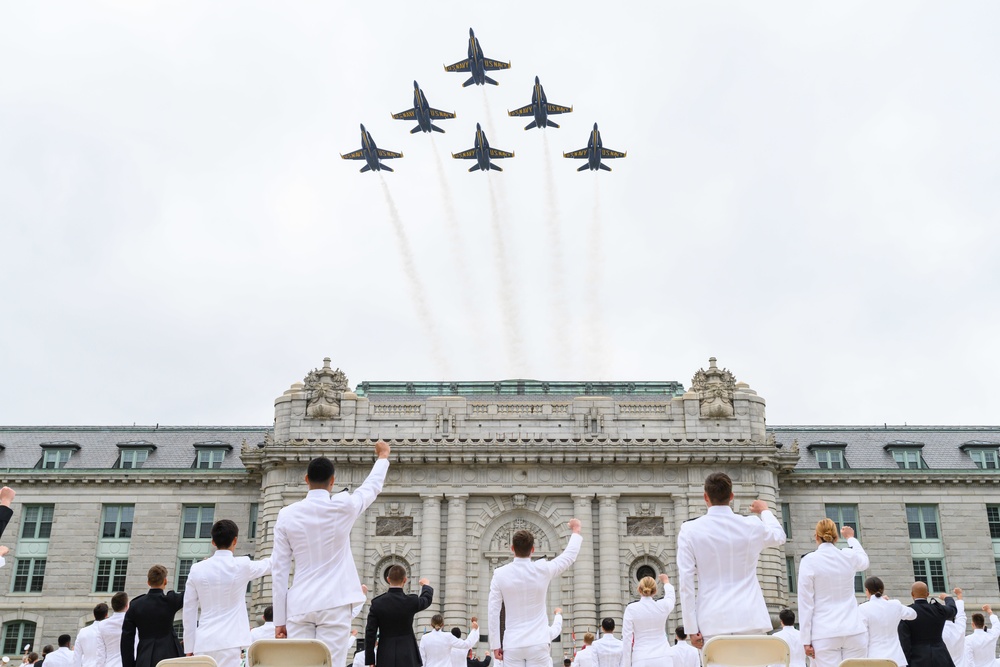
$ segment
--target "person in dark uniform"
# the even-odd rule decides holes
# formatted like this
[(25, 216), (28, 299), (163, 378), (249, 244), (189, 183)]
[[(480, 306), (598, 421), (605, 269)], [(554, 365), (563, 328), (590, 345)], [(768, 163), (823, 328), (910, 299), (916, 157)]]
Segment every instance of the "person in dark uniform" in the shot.
[(911, 586), (911, 595), (915, 603), (909, 606), (917, 612), (916, 620), (904, 620), (899, 623), (898, 632), (901, 647), (906, 658), (908, 667), (954, 667), (954, 663), (942, 638), (942, 633), (945, 623), (955, 619), (957, 612), (956, 605), (930, 603), (927, 598), (929, 593), (926, 583), (918, 581)]
[(0, 489), (0, 538), (14, 513), (10, 506), (16, 494), (15, 490), (5, 486)]
[[(365, 634), (365, 665), (380, 667), (420, 667), (422, 663), (413, 631), (413, 621), (415, 614), (429, 607), (433, 598), (433, 591), (427, 579), (420, 579), (421, 591), (419, 595), (404, 593), (403, 588), (407, 580), (405, 568), (394, 564), (387, 573), (387, 580), (390, 586), (389, 591), (373, 599), (368, 616)], [(377, 662), (375, 651), (376, 638), (378, 642)]]
[[(154, 565), (148, 572), (149, 593), (137, 597), (132, 600), (124, 617), (120, 644), (123, 667), (155, 667), (162, 660), (183, 656), (181, 645), (173, 629), (175, 613), (183, 607), (183, 594), (167, 590), (167, 569), (161, 565)], [(139, 639), (138, 646), (134, 644), (137, 630)]]

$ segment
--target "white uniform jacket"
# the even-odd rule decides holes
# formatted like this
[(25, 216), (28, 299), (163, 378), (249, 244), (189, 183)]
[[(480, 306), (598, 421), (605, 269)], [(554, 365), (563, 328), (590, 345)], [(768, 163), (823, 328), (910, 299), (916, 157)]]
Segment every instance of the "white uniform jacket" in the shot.
[(66, 647), (60, 647), (48, 655), (44, 660), (44, 664), (50, 667), (71, 667), (74, 663), (73, 651)]
[[(363, 484), (353, 494), (346, 491), (331, 495), (324, 490), (309, 490), (306, 498), (281, 509), (274, 527), (272, 556), (273, 620), (276, 626), (285, 626), (288, 617), (342, 606), (363, 603), (365, 598), (361, 590), (361, 583), (350, 546), (350, 532), (355, 522), (372, 503), (382, 489), (389, 464), (388, 459), (378, 459)], [(288, 588), (288, 578), (293, 559), (295, 564), (294, 587)]]
[(650, 597), (644, 597), (626, 606), (623, 618), (622, 631), (622, 648), (621, 667), (630, 667), (634, 661), (664, 658), (664, 663), (668, 663), (671, 651), (665, 628), (667, 618), (673, 609), (675, 602), (675, 592), (672, 585), (664, 584), (664, 596), (657, 601)]
[(772, 630), (771, 621), (757, 577), (757, 561), (763, 548), (782, 546), (786, 538), (780, 523), (768, 509), (762, 512), (760, 517), (736, 515), (729, 506), (711, 506), (705, 515), (683, 523), (679, 531), (677, 559), (683, 625), (688, 635), (700, 633), (704, 635), (763, 633)]
[(250, 632), (251, 640), (251, 644), (256, 641), (262, 639), (275, 639), (275, 629), (273, 621), (268, 621), (262, 625), (251, 629)]
[[(541, 560), (533, 561), (529, 558), (516, 558), (511, 562), (496, 569), (491, 580), (488, 601), (489, 644), (492, 650), (500, 648), (524, 648), (549, 644), (551, 640), (546, 608), (547, 593), (550, 582), (571, 566), (576, 559), (582, 542), (582, 536), (573, 533), (564, 552), (552, 560)], [(500, 616), (501, 606), (505, 607), (505, 632), (502, 639), (500, 633)]]
[(858, 607), (862, 622), (868, 632), (868, 658), (893, 660), (899, 667), (903, 667), (907, 662), (899, 641), (898, 628), (900, 621), (917, 619), (916, 611), (898, 601), (872, 596), (869, 600)]
[[(100, 640), (98, 647), (98, 664), (104, 667), (122, 667), (122, 661), (120, 647), (123, 621), (125, 616), (125, 612), (114, 612), (109, 618), (100, 623), (98, 633)], [(136, 633), (134, 651), (138, 644), (138, 633)]]
[(788, 644), (790, 651), (790, 667), (806, 667), (806, 657), (799, 630), (791, 626), (783, 626), (781, 630), (774, 633), (771, 636), (780, 638)]
[(968, 635), (965, 640), (965, 667), (992, 667), (996, 657), (996, 646), (1000, 630), (1000, 619), (994, 614), (990, 614), (990, 626), (988, 630), (980, 629), (975, 629), (972, 634)]
[(810, 645), (814, 639), (851, 636), (865, 632), (854, 590), (854, 579), (856, 572), (866, 570), (869, 565), (869, 559), (858, 540), (851, 537), (848, 541), (849, 548), (841, 549), (831, 543), (820, 544), (814, 552), (804, 555), (801, 560), (798, 577), (798, 596), (800, 631), (803, 644)]
[(594, 651), (594, 656), (598, 667), (619, 667), (622, 652), (623, 642), (610, 633), (604, 633), (601, 637), (593, 642), (590, 650)]
[(98, 662), (99, 653), (98, 646), (101, 642), (99, 634), (99, 629), (103, 621), (95, 621), (79, 631), (74, 646), (73, 655), (75, 667), (104, 667), (103, 663)]
[(596, 657), (592, 647), (584, 645), (575, 655), (571, 663), (571, 667), (597, 667)]
[(435, 629), (422, 636), (419, 643), (419, 653), (424, 667), (452, 667), (452, 649), (464, 651), (462, 658), (464, 663), (466, 653), (479, 641), (479, 629), (472, 630), (465, 640), (457, 638), (450, 633), (439, 629)]
[(681, 640), (671, 647), (671, 655), (673, 667), (701, 667), (701, 652), (692, 646), (688, 641)]
[(967, 619), (964, 606), (964, 600), (953, 599), (957, 609), (957, 614), (955, 620), (946, 622), (942, 631), (942, 638), (946, 645), (954, 663), (955, 667), (964, 667), (965, 653), (965, 632), (967, 625)]
[(249, 619), (246, 604), (246, 590), (249, 582), (271, 572), (271, 561), (268, 557), (254, 562), (248, 556), (235, 557), (232, 551), (220, 548), (209, 558), (194, 564), (191, 568), (186, 584), (183, 607), (184, 653), (200, 653), (249, 646), (251, 642)]

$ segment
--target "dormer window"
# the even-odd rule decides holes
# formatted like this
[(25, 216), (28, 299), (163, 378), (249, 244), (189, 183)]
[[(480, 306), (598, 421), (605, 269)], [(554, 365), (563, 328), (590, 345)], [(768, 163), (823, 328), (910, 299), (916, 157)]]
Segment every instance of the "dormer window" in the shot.
[(122, 469), (133, 469), (143, 467), (149, 455), (156, 447), (154, 444), (146, 441), (131, 441), (117, 444), (120, 451), (119, 458), (114, 467)]
[(848, 468), (845, 455), (846, 443), (838, 443), (823, 441), (809, 444), (808, 449), (815, 455), (818, 468), (823, 469), (844, 469)]
[(196, 453), (196, 459), (193, 467), (197, 469), (221, 469), (226, 453), (232, 450), (232, 446), (227, 443), (219, 441), (211, 441), (209, 442), (195, 443)]
[(899, 469), (927, 469), (928, 467), (922, 456), (921, 451), (923, 444), (919, 443), (898, 441), (887, 444), (884, 449), (891, 453)]
[(980, 441), (970, 441), (963, 444), (960, 449), (967, 451), (978, 469), (1000, 469), (1000, 443)]
[(71, 441), (55, 441), (57, 442), (42, 443), (43, 452), (42, 457), (36, 467), (43, 469), (60, 469), (65, 467), (69, 461), (73, 453), (80, 450), (80, 446), (76, 443)]

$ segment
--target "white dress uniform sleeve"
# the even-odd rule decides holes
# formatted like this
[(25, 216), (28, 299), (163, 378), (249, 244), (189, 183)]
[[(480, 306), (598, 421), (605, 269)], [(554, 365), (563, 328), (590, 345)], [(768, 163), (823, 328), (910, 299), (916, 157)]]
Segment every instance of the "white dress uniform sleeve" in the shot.
[(550, 561), (546, 561), (545, 565), (551, 577), (556, 577), (573, 565), (579, 553), (582, 542), (582, 536), (577, 533), (573, 533), (570, 538), (566, 548), (560, 555)]
[(478, 628), (470, 631), (468, 637), (464, 640), (461, 639), (449, 634), (450, 640), (450, 645), (452, 649), (462, 649), (466, 651), (472, 649), (479, 640), (480, 634)]
[(500, 614), (503, 601), (502, 593), (496, 581), (496, 574), (491, 581), (490, 590), (488, 598), (488, 616), (489, 642), (491, 650), (495, 650), (501, 647), (500, 620)]
[(183, 643), (185, 654), (194, 652), (195, 641), (197, 628), (199, 598), (197, 590), (197, 583), (189, 577), (185, 587), (183, 604), (182, 619), (184, 632)]
[(553, 621), (549, 629), (550, 642), (561, 635), (563, 620), (562, 614), (554, 614)]
[[(678, 536), (677, 557), (677, 562), (682, 612), (682, 622), (686, 631), (689, 635), (698, 634), (699, 629), (696, 598), (695, 581), (697, 574), (697, 569), (693, 546), (689, 538), (685, 533), (682, 526)], [(623, 657), (626, 651), (630, 651), (630, 647), (623, 647)]]
[(810, 554), (808, 554), (801, 559), (798, 577), (798, 604), (801, 640), (804, 646), (812, 645), (812, 625), (815, 597), (814, 581), (808, 561)]
[(361, 486), (351, 494), (351, 501), (355, 511), (355, 519), (361, 515), (374, 501), (383, 488), (384, 482), (389, 465), (389, 460), (380, 458), (376, 460), (370, 473)]
[(280, 512), (274, 528), (272, 554), (270, 560), (271, 564), (273, 619), (275, 626), (285, 626), (287, 621), (287, 606), (288, 578), (290, 570), (291, 550), (289, 541), (281, 520)]
[(776, 547), (786, 543), (786, 536), (781, 524), (770, 510), (765, 510), (760, 513), (761, 520), (765, 529), (765, 534), (764, 547)]
[(849, 562), (854, 566), (856, 572), (868, 569), (870, 563), (869, 558), (859, 542), (856, 538), (852, 537), (847, 540), (849, 548), (841, 551), (844, 555), (848, 557)]

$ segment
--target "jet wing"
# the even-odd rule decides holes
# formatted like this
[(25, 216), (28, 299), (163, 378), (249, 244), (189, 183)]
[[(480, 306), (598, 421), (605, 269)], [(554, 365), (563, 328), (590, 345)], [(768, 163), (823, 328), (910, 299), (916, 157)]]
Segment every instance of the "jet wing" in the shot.
[(472, 148), (458, 153), (452, 153), (452, 157), (458, 159), (476, 159), (476, 148)]
[(620, 152), (605, 148), (601, 147), (601, 158), (623, 158), (627, 156), (627, 152)]
[(516, 109), (512, 111), (508, 111), (508, 115), (514, 117), (533, 116), (533, 110), (532, 105), (526, 105), (526, 106)]
[(573, 111), (573, 108), (549, 103), (546, 104), (547, 109), (547, 113), (554, 114), (569, 113)]
[(458, 72), (469, 71), (470, 67), (470, 61), (468, 58), (448, 66), (445, 66), (445, 71), (452, 72)]
[(489, 150), (489, 154), (490, 158), (512, 158), (516, 155), (512, 152), (509, 152), (494, 148), (491, 147)]
[(484, 70), (489, 71), (499, 70), (504, 69), (509, 69), (511, 66), (509, 62), (507, 63), (487, 58), (483, 60), (483, 66)]
[(383, 149), (377, 149), (378, 158), (382, 159), (403, 158), (403, 153), (395, 152)]
[(564, 158), (588, 158), (588, 148), (583, 148), (578, 150), (563, 153)]
[(351, 152), (347, 154), (340, 154), (343, 159), (357, 160), (364, 159), (363, 152), (360, 148), (358, 150)]
[(429, 114), (431, 118), (440, 119), (452, 119), (456, 118), (456, 113), (452, 112), (448, 112), (436, 109), (429, 109)]
[(392, 118), (397, 119), (415, 119), (416, 115), (416, 111), (415, 107), (410, 109), (402, 112), (392, 114)]

